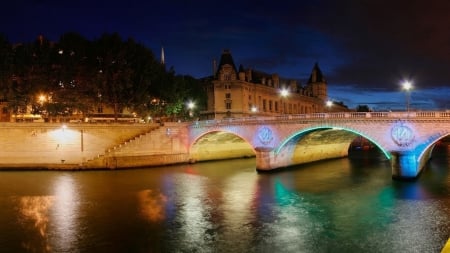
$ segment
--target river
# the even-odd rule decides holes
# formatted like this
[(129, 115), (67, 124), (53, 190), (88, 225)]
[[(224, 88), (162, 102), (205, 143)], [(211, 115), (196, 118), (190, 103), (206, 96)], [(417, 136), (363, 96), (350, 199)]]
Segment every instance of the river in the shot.
[(362, 153), (354, 157), (324, 161), (299, 166), (272, 173), (256, 173), (254, 159), (242, 159), (139, 169), (108, 171), (0, 171), (0, 252), (440, 252), (450, 235), (450, 150), (444, 145), (434, 150), (433, 158), (418, 180), (413, 182), (392, 181), (390, 164), (378, 153)]

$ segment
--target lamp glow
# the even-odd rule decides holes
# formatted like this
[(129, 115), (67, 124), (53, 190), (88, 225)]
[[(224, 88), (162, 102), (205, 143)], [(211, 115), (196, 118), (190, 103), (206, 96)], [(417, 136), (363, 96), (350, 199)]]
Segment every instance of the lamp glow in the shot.
[(410, 106), (410, 91), (411, 91), (413, 87), (412, 88), (412, 83), (409, 81), (407, 80), (403, 82), (402, 87), (403, 85), (403, 90), (405, 90), (406, 100), (406, 111), (408, 112), (408, 116), (409, 116)]
[(287, 97), (289, 94), (289, 93), (288, 89), (284, 88), (280, 91), (281, 97), (281, 110), (282, 108), (281, 112), (282, 114), (286, 113), (286, 104), (287, 103), (283, 102), (283, 98)]

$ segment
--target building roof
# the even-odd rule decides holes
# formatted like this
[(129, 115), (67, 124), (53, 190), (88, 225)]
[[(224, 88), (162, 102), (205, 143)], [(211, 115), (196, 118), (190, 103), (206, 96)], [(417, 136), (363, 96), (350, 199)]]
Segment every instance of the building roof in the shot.
[[(226, 49), (222, 51), (222, 53), (219, 64), (216, 71), (218, 71), (223, 67), (221, 66), (228, 64), (232, 66), (234, 71), (237, 73), (237, 70), (232, 57), (230, 50)], [(215, 73), (217, 76), (217, 72)]]
[(312, 83), (321, 82), (326, 83), (326, 80), (322, 73), (322, 72), (319, 67), (317, 62), (316, 62), (313, 68), (310, 76), (308, 82), (308, 84)]
[(272, 77), (273, 76), (269, 74), (258, 70), (250, 69), (252, 70), (250, 70), (252, 74), (252, 78), (251, 82), (254, 83), (261, 83), (261, 81), (263, 78), (267, 79), (271, 79)]

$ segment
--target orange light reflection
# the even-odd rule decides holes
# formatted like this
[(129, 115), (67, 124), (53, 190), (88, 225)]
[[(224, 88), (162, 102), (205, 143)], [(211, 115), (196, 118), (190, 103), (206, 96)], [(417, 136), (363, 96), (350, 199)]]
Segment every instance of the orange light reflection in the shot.
[(159, 192), (149, 189), (143, 190), (137, 193), (138, 200), (140, 212), (141, 216), (145, 219), (152, 222), (163, 221), (165, 218), (165, 212), (164, 207), (167, 200), (166, 196)]

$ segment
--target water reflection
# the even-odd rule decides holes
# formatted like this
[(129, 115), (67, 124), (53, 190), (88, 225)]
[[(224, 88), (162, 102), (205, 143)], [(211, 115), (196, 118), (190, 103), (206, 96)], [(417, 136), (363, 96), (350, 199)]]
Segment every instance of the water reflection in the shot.
[(244, 159), (172, 166), (137, 170), (84, 172), (80, 173), (51, 172), (1, 173), (0, 182), (0, 220), (1, 226), (0, 251), (7, 252), (272, 252), (438, 252), (448, 239), (450, 224), (450, 180), (447, 150), (434, 158), (416, 182), (398, 182), (391, 179), (390, 165), (384, 160), (360, 157), (356, 159), (338, 159), (298, 166), (274, 173), (256, 173), (254, 159)]
[[(222, 233), (222, 240), (224, 248), (234, 247), (249, 248), (252, 243), (255, 229), (254, 226), (257, 226), (257, 216), (259, 212), (264, 211), (259, 205), (259, 200), (265, 197), (264, 194), (259, 187), (256, 174), (252, 172), (243, 171), (242, 173), (232, 175), (225, 180), (222, 187), (223, 195), (223, 202), (221, 205), (221, 213), (223, 213), (223, 224), (226, 225), (221, 233)], [(240, 238), (239, 240), (235, 240), (235, 238)], [(231, 243), (235, 245), (226, 245)]]
[(16, 208), (18, 213), (17, 218), (23, 232), (21, 247), (28, 252), (36, 252), (73, 251), (76, 247), (76, 242), (81, 236), (78, 227), (78, 193), (76, 192), (74, 179), (66, 174), (61, 174), (60, 176), (53, 178), (52, 184), (49, 189), (52, 195), (34, 196), (27, 196), (13, 197), (13, 204)]
[(78, 227), (79, 203), (79, 194), (76, 188), (76, 183), (70, 174), (68, 173), (55, 178), (53, 184), (54, 199), (55, 199), (51, 214), (53, 223), (52, 230), (53, 237), (52, 244), (55, 250), (55, 251), (66, 250), (74, 250), (76, 246), (76, 242), (81, 235)]
[(150, 189), (138, 191), (137, 195), (139, 206), (139, 212), (142, 217), (146, 220), (152, 222), (158, 222), (162, 221), (166, 218), (165, 215), (165, 211), (164, 207), (167, 201), (167, 197), (160, 192)]
[(21, 224), (23, 228), (27, 233), (23, 235), (22, 247), (29, 252), (51, 252), (48, 229), (49, 223), (49, 210), (54, 202), (54, 196), (24, 196), (19, 198), (17, 203), (19, 224)]
[[(314, 238), (316, 234), (324, 229), (317, 225), (317, 216), (320, 212), (317, 205), (310, 202), (311, 198), (307, 193), (300, 193), (288, 188), (293, 183), (292, 179), (288, 179), (289, 184), (286, 184), (278, 178), (273, 181), (274, 189), (274, 198), (276, 210), (274, 214), (277, 221), (274, 226), (269, 223), (266, 225), (267, 235), (271, 240), (263, 247), (268, 247), (274, 250), (283, 245), (285, 250), (288, 252), (295, 252), (310, 251), (315, 243)], [(314, 231), (306, 232), (312, 227)]]
[(174, 230), (170, 232), (172, 237), (177, 238), (177, 244), (181, 247), (187, 249), (192, 247), (201, 248), (205, 246), (204, 244), (208, 242), (203, 237), (208, 229), (209, 229), (214, 225), (209, 218), (209, 214), (211, 207), (206, 198), (205, 185), (207, 182), (207, 178), (203, 176), (192, 173), (187, 174), (178, 174), (174, 175), (173, 180), (176, 185), (176, 195), (174, 195), (172, 201), (176, 202), (176, 214), (175, 218), (172, 222), (171, 226)]

